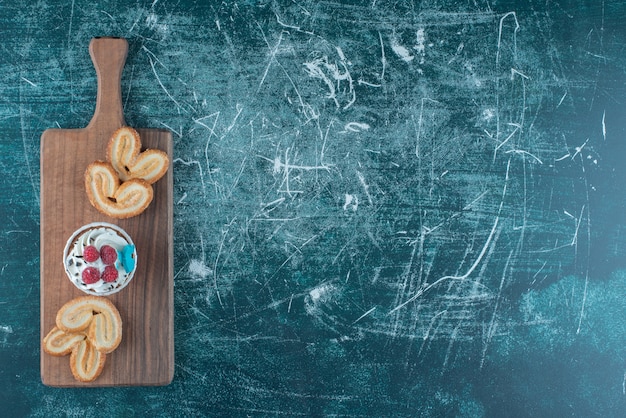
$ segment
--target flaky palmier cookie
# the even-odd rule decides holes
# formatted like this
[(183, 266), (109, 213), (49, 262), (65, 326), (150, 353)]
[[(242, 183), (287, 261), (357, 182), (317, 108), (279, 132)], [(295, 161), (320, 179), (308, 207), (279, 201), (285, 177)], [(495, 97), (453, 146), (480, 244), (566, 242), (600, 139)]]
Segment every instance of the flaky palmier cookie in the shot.
[(90, 342), (89, 340), (83, 340), (78, 343), (72, 351), (70, 357), (70, 368), (73, 375), (77, 380), (84, 382), (90, 382), (96, 379), (101, 373), (104, 367), (106, 358), (106, 354), (97, 350)]
[(146, 181), (142, 179), (131, 179), (121, 183), (116, 172), (110, 163), (100, 161), (96, 161), (88, 165), (85, 174), (85, 186), (89, 201), (97, 210), (106, 215), (120, 219), (132, 217), (142, 213), (149, 205), (153, 198), (153, 190), (151, 185)]
[(119, 314), (116, 309), (115, 312), (101, 312), (93, 316), (92, 320), (87, 333), (88, 339), (98, 351), (105, 353), (109, 353), (117, 348), (121, 341), (121, 319), (119, 318)]
[(43, 348), (46, 353), (56, 356), (63, 356), (69, 354), (78, 343), (85, 340), (87, 337), (83, 332), (71, 333), (67, 333), (55, 326), (46, 336), (43, 341)]
[(46, 353), (57, 356), (62, 356), (70, 354), (70, 368), (75, 379), (85, 382), (94, 381), (103, 370), (107, 352), (108, 354), (117, 348), (121, 342), (122, 336), (122, 321), (118, 310), (107, 298), (93, 296), (85, 296), (71, 300), (61, 307), (56, 316), (56, 326), (43, 338), (43, 348)]
[(169, 159), (166, 153), (160, 150), (154, 149), (147, 149), (141, 153), (141, 142), (140, 137), (137, 131), (130, 127), (124, 126), (115, 131), (108, 143), (107, 152), (107, 159), (117, 173), (120, 179), (124, 182), (128, 180), (140, 178), (152, 184), (161, 178), (168, 169)]
[[(86, 333), (92, 342), (99, 350), (108, 352), (112, 351), (118, 346), (121, 341), (122, 331), (122, 321), (119, 312), (112, 302), (103, 297), (91, 296), (82, 296), (74, 299), (63, 305), (57, 313), (56, 320), (56, 324), (58, 328), (68, 333), (73, 333), (88, 330)], [(99, 319), (94, 322), (95, 317)]]

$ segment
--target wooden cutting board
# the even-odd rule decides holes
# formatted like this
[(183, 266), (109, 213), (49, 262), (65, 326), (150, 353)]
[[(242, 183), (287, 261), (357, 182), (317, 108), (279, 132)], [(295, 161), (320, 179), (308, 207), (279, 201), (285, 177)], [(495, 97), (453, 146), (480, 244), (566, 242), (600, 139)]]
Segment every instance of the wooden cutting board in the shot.
[(158, 129), (136, 129), (140, 134), (143, 148), (155, 148), (167, 152), (170, 158), (170, 166), (165, 176), (154, 184), (154, 198), (149, 207), (141, 215), (123, 220), (114, 219), (100, 213), (89, 203), (84, 187), (84, 173), (88, 164), (95, 160), (106, 160), (106, 146), (113, 132), (125, 124), (122, 107), (120, 79), (128, 51), (128, 42), (121, 38), (94, 38), (88, 47), (98, 76), (97, 102), (94, 115), (88, 127), (80, 129), (48, 129), (41, 136), (41, 261), (41, 294), (41, 339), (54, 327), (56, 314), (63, 304), (76, 297), (85, 295), (70, 282), (65, 273), (63, 262), (63, 250), (66, 242), (75, 230), (90, 222), (108, 222), (118, 225), (130, 235), (136, 245), (138, 262), (135, 276), (128, 286), (119, 292), (107, 297), (118, 307), (123, 323), (122, 342), (116, 350), (107, 356), (103, 372), (93, 383), (82, 383), (74, 379), (70, 371), (69, 356), (55, 357), (41, 351), (41, 375), (43, 384), (62, 387), (99, 386), (163, 385), (172, 382), (174, 367), (173, 318), (173, 203), (172, 136), (169, 131)]

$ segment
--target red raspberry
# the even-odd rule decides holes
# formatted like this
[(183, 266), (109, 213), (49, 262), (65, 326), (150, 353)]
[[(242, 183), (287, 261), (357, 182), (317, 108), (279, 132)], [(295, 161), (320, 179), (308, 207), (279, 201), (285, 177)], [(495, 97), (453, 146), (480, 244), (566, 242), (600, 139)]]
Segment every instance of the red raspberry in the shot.
[(114, 264), (117, 259), (117, 251), (112, 247), (108, 245), (103, 245), (100, 249), (100, 257), (102, 258), (102, 262), (106, 265), (110, 265)]
[(85, 247), (83, 251), (83, 257), (85, 261), (91, 263), (97, 261), (100, 256), (99, 252), (98, 251), (94, 246), (90, 245), (86, 247)]
[(101, 277), (105, 282), (111, 282), (115, 281), (118, 277), (118, 272), (116, 268), (110, 265), (109, 265), (105, 267)]
[(100, 278), (100, 273), (98, 269), (94, 267), (88, 267), (82, 271), (82, 279), (85, 284), (92, 284), (97, 282)]

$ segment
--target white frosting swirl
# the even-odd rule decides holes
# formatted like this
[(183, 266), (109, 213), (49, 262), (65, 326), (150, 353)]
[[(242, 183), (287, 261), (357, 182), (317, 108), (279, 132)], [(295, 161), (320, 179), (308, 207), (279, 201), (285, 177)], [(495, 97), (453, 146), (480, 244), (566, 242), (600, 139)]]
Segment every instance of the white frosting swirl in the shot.
[[(64, 262), (65, 270), (69, 278), (76, 287), (86, 293), (99, 296), (112, 294), (122, 290), (130, 281), (135, 273), (137, 255), (132, 241), (126, 233), (115, 225), (106, 223), (94, 223), (86, 225), (75, 232), (67, 242), (64, 251)], [(106, 282), (101, 279), (92, 284), (83, 283), (82, 272), (88, 267), (94, 267), (102, 272), (105, 266), (100, 257), (96, 261), (87, 263), (83, 257), (83, 251), (88, 246), (93, 246), (99, 250), (105, 245), (109, 245), (119, 253), (114, 265), (118, 272), (118, 278), (112, 282)], [(134, 262), (131, 267), (121, 261), (121, 255), (125, 247), (132, 246), (132, 258)]]

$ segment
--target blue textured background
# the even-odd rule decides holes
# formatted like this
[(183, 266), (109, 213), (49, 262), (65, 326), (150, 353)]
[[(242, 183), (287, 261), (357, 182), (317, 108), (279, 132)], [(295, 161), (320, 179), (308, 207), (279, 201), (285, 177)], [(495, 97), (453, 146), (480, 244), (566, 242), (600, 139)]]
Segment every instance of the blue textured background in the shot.
[[(619, 1), (458, 1), (371, 2), (263, 1), (232, 2), (168, 1), (107, 2), (42, 0), (29, 5), (0, 1), (0, 286), (0, 402), (11, 416), (196, 416), (200, 415), (417, 416), (620, 416), (626, 413), (626, 28), (626, 3)], [(122, 80), (125, 119), (130, 126), (170, 129), (174, 134), (175, 326), (175, 376), (172, 385), (158, 388), (58, 389), (42, 386), (39, 374), (39, 137), (47, 127), (82, 128), (92, 117), (97, 83), (87, 47), (93, 36), (123, 36), (131, 46)]]

